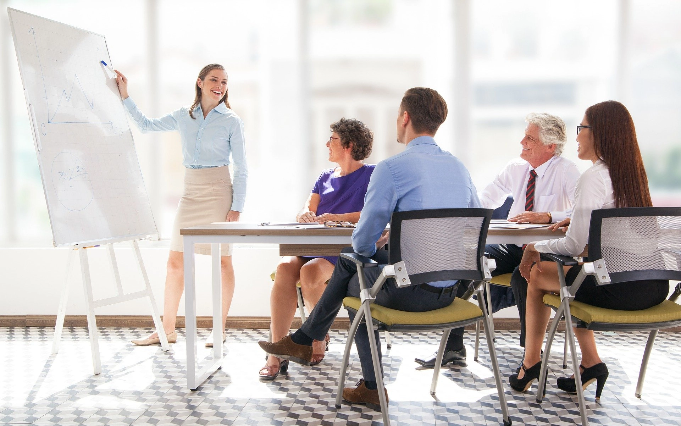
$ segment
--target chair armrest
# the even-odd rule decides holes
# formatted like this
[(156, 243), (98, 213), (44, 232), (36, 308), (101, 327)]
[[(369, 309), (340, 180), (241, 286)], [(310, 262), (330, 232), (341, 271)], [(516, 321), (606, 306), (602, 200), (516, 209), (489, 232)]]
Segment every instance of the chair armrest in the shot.
[(681, 295), (681, 282), (679, 283), (678, 283), (674, 291), (668, 300), (675, 302)]
[(367, 267), (377, 267), (378, 263), (370, 258), (360, 255), (356, 253), (341, 253), (340, 256), (353, 262), (357, 265), (361, 265), (366, 268)]
[(579, 264), (574, 258), (567, 256), (559, 255), (551, 253), (541, 253), (541, 257), (547, 260), (556, 262), (563, 266), (574, 266)]

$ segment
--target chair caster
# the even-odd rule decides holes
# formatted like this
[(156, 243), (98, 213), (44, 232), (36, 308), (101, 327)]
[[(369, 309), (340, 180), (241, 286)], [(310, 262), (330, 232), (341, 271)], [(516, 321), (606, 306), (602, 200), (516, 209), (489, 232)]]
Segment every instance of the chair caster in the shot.
[(338, 409), (342, 408), (341, 407), (341, 405), (335, 404), (335, 408)]
[(388, 344), (387, 347), (387, 349), (391, 349), (392, 348), (392, 344)]
[(565, 369), (567, 368), (567, 364), (563, 364), (562, 368)]
[(510, 426), (512, 425), (512, 421), (510, 418), (506, 421), (505, 419), (503, 423), (504, 425), (505, 426)]

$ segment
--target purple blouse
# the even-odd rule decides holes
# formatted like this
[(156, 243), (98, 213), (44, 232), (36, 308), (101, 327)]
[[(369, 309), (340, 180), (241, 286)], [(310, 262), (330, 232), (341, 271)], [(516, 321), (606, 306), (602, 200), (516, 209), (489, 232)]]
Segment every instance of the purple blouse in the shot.
[[(364, 201), (371, 175), (376, 165), (364, 165), (355, 171), (345, 176), (334, 176), (334, 169), (325, 170), (318, 178), (311, 192), (319, 195), (321, 199), (317, 208), (316, 215), (320, 215), (325, 213), (340, 214), (356, 212), (361, 211), (364, 205)], [(323, 257), (335, 265), (339, 257)]]

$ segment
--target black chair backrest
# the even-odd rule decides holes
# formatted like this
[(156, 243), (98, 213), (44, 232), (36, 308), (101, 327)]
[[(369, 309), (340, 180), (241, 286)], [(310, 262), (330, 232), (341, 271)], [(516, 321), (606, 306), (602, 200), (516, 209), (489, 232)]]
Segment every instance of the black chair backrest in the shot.
[(405, 263), (412, 285), (438, 281), (463, 279), (472, 280), (481, 280), (483, 276), (481, 261), (492, 213), (492, 209), (465, 208), (405, 211), (393, 213), (390, 226), (389, 257), (391, 264), (401, 261)]
[(612, 283), (642, 280), (681, 280), (681, 207), (645, 207), (643, 208), (620, 208), (593, 210), (591, 217), (589, 236), (589, 260), (604, 259)]

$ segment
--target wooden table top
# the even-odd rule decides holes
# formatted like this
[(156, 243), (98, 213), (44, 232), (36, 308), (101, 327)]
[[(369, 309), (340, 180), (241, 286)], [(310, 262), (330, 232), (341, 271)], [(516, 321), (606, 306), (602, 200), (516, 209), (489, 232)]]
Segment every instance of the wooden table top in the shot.
[[(236, 235), (247, 236), (351, 236), (354, 228), (319, 227), (293, 226), (264, 226), (255, 224), (220, 222), (210, 224), (180, 229), (181, 235), (194, 235), (198, 236), (205, 235), (228, 235), (232, 236)], [(492, 224), (489, 229), (488, 235), (501, 236), (512, 236), (521, 233), (525, 236), (539, 239), (546, 238), (558, 238), (564, 236), (563, 231), (549, 231), (546, 227), (513, 229), (501, 228)]]

